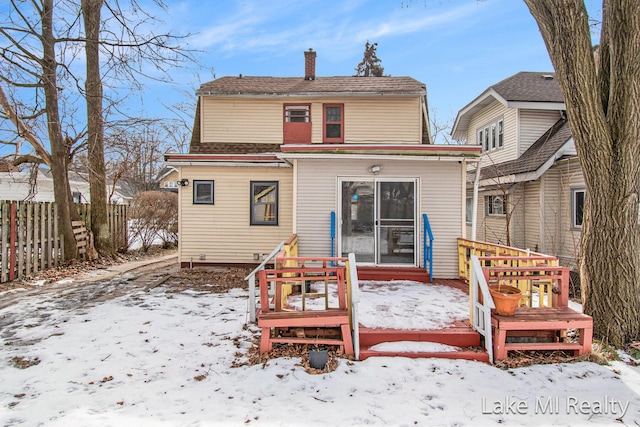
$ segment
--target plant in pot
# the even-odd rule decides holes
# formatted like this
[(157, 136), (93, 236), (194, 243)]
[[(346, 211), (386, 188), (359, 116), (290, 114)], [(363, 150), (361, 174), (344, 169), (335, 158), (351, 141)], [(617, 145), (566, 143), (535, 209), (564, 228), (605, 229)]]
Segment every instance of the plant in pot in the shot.
[(515, 286), (507, 285), (505, 281), (499, 281), (498, 284), (490, 285), (489, 290), (495, 305), (495, 313), (504, 316), (513, 316), (519, 304), (522, 294), (521, 290)]

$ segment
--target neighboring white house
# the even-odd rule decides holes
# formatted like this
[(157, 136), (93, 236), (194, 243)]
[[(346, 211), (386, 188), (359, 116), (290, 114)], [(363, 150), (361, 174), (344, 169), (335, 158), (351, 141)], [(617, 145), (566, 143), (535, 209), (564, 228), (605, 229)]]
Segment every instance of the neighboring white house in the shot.
[[(30, 201), (37, 202), (54, 202), (53, 180), (50, 171), (40, 167), (37, 174), (33, 174), (29, 171), (25, 172), (0, 172), (0, 200)], [(69, 172), (70, 187), (74, 202), (79, 203), (90, 203), (89, 181), (80, 174), (73, 172)], [(132, 197), (126, 190), (117, 184), (112, 194), (113, 185), (107, 184), (107, 197), (111, 196), (109, 202), (113, 204), (129, 204)]]
[(482, 147), (481, 170), (478, 181), (477, 220), (473, 237), (473, 193), (475, 166), (469, 169), (467, 188), (467, 237), (499, 244), (507, 244), (558, 256), (564, 265), (576, 266), (583, 217), (585, 186), (581, 169), (577, 157), (569, 124), (566, 117), (564, 100), (554, 72), (520, 72), (488, 88), (458, 112), (452, 131), (454, 139)]

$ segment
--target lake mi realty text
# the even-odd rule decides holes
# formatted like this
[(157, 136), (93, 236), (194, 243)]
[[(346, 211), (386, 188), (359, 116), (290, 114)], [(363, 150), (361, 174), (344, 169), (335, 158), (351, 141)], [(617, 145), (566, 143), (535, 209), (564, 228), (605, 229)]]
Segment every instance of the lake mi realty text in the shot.
[(536, 397), (533, 402), (508, 396), (498, 400), (492, 399), (482, 398), (482, 414), (518, 414), (522, 415), (527, 414), (574, 414), (591, 415), (595, 414), (604, 415), (613, 415), (619, 418), (623, 418), (629, 407), (630, 401), (621, 401), (605, 395), (601, 399), (587, 400), (571, 396), (562, 397), (558, 396), (554, 396)]

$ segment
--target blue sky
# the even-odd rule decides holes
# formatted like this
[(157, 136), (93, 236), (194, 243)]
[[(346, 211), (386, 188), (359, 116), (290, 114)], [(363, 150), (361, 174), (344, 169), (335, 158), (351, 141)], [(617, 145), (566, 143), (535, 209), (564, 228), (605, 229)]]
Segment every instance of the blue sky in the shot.
[[(357, 64), (361, 61), (366, 40), (378, 43), (378, 54), (386, 73), (395, 76), (410, 76), (426, 84), (430, 108), (435, 111), (439, 121), (451, 120), (458, 111), (490, 85), (520, 71), (552, 71), (552, 66), (536, 23), (522, 0), (348, 0), (344, 1), (320, 0), (286, 1), (244, 0), (212, 2), (187, 0), (170, 3), (166, 23), (177, 33), (193, 33), (188, 42), (190, 47), (203, 51), (199, 55), (200, 67), (172, 72), (178, 89), (191, 91), (200, 82), (212, 80), (212, 68), (216, 77), (240, 74), (258, 76), (302, 76), (304, 72), (303, 51), (312, 48), (317, 52), (316, 74), (320, 76), (353, 75)], [(172, 97), (163, 86), (153, 86), (145, 96), (145, 104), (163, 102)], [(595, 11), (600, 8), (598, 0), (586, 0), (587, 6)]]

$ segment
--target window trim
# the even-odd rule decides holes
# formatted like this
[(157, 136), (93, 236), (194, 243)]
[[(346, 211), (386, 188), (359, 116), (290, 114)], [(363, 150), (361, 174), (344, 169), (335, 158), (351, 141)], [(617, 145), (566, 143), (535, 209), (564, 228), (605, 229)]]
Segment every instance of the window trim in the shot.
[[(345, 136), (344, 115), (344, 103), (333, 103), (331, 104), (323, 104), (323, 143), (344, 143)], [(334, 107), (340, 107), (340, 122), (327, 122), (327, 108), (331, 108)], [(339, 138), (333, 138), (327, 137), (326, 128), (327, 124), (339, 124), (341, 133)]]
[(489, 152), (502, 149), (504, 145), (504, 117), (500, 117), (485, 124), (477, 128), (476, 131), (478, 145), (480, 145), (483, 153)]
[[(508, 205), (507, 204), (508, 200), (508, 196), (502, 195), (491, 195), (489, 196), (485, 196), (484, 200), (485, 202), (485, 216), (492, 217), (505, 217), (506, 215)], [(494, 200), (498, 197), (502, 199), (502, 213), (493, 213), (495, 204)]]
[[(279, 181), (250, 181), (250, 226), (279, 226)], [(258, 202), (254, 202), (254, 189), (255, 185), (274, 185), (275, 189), (275, 202), (273, 203), (274, 209), (274, 220), (263, 221), (259, 221), (254, 219), (254, 208)]]
[(473, 220), (473, 196), (466, 196), (465, 201), (465, 221), (467, 225), (468, 225), (472, 224)]
[[(197, 204), (212, 205), (214, 204), (215, 186), (215, 180), (193, 180), (193, 204)], [(202, 201), (197, 200), (197, 190), (199, 186), (206, 184), (210, 184), (210, 200)]]
[[(311, 103), (285, 103), (283, 106), (283, 119), (284, 123), (311, 123)], [(291, 111), (305, 111), (306, 115), (304, 116), (305, 120), (301, 122), (291, 121), (291, 115), (287, 113)]]
[[(572, 187), (570, 190), (571, 202), (570, 200), (571, 210), (571, 230), (581, 230), (583, 226), (584, 222), (584, 211), (586, 191), (586, 187)], [(582, 222), (578, 226), (576, 219), (577, 210), (576, 207), (576, 196), (578, 193), (582, 193)]]

